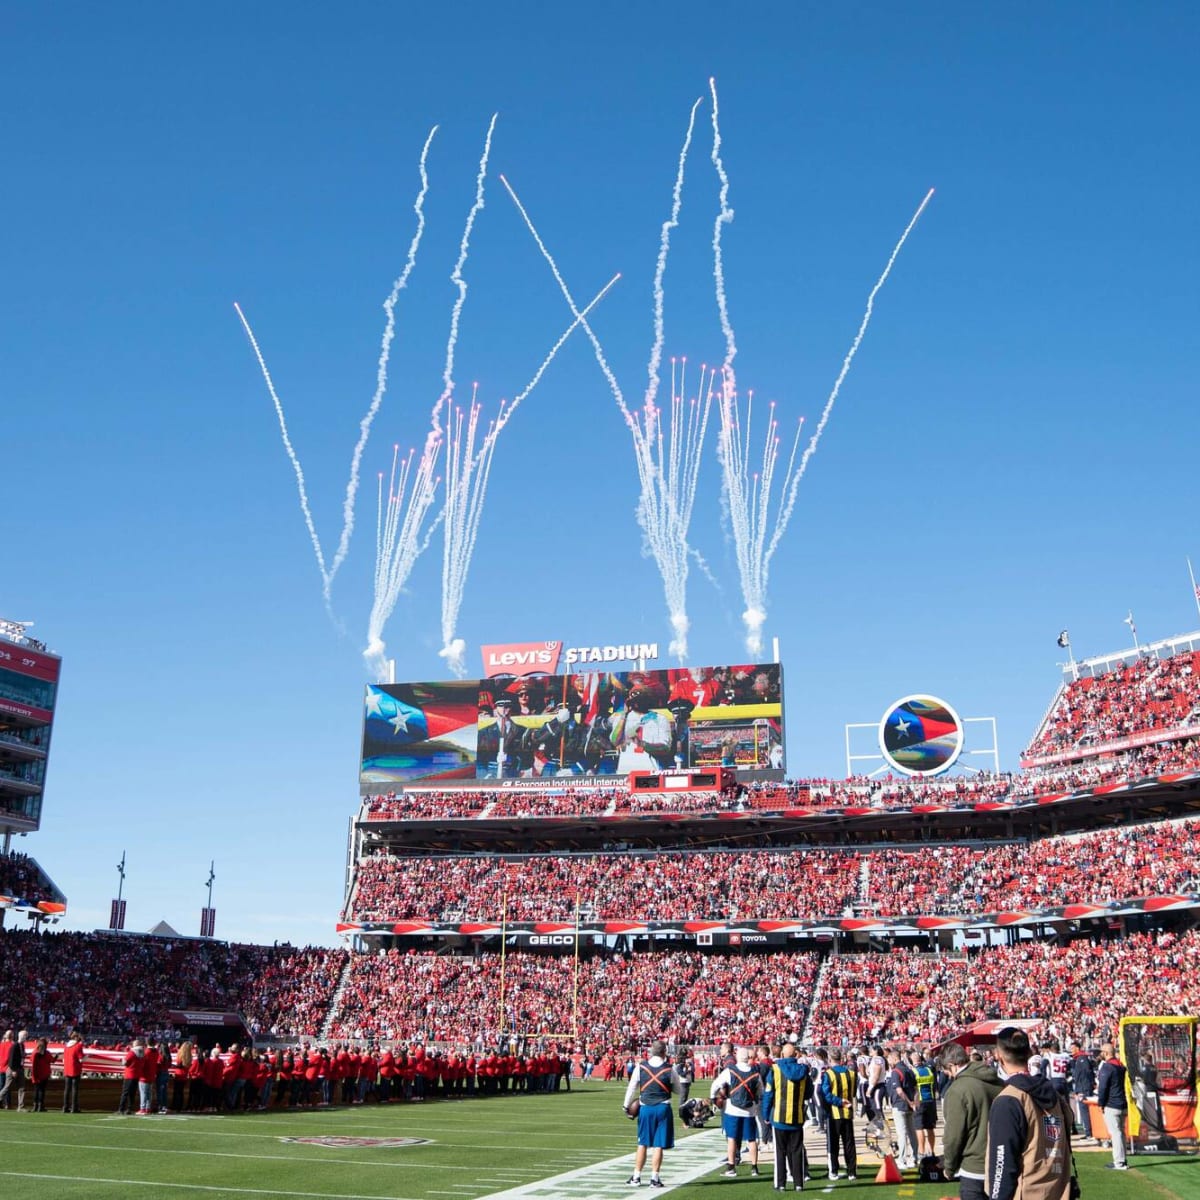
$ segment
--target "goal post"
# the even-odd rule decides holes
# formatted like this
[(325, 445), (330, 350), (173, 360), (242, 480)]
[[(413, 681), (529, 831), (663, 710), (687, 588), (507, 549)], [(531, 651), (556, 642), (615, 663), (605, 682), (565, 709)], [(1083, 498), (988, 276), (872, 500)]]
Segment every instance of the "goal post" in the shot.
[(1124, 1016), (1119, 1023), (1119, 1056), (1126, 1069), (1129, 1134), (1134, 1144), (1140, 1148), (1174, 1152), (1181, 1144), (1196, 1145), (1200, 1133), (1200, 1117), (1197, 1112), (1196, 1050), (1198, 1017), (1194, 1016), (1138, 1016)]

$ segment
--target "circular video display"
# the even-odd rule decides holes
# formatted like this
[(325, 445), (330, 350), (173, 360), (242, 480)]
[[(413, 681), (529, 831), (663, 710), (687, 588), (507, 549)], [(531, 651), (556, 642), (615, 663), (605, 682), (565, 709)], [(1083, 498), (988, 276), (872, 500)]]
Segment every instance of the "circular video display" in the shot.
[(950, 770), (963, 750), (964, 734), (962, 721), (951, 706), (939, 698), (923, 694), (915, 694), (904, 698), (891, 705), (881, 720), (879, 728), (879, 742), (882, 755), (889, 765), (901, 773), (912, 776), (932, 776)]

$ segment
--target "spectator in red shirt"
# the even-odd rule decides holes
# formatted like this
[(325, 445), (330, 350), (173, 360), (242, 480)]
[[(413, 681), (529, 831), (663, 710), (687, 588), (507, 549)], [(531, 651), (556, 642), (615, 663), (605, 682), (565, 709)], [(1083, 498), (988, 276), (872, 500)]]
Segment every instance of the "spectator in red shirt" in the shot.
[(139, 1102), (139, 1115), (149, 1115), (152, 1111), (154, 1087), (156, 1083), (160, 1058), (158, 1049), (152, 1045), (146, 1045), (139, 1060), (138, 1082)]
[(82, 1037), (78, 1030), (72, 1029), (63, 1051), (63, 1072), (64, 1080), (63, 1113), (79, 1113), (79, 1088), (82, 1075), (83, 1045)]
[(123, 1062), (122, 1087), (117, 1112), (123, 1115), (135, 1113), (135, 1098), (138, 1093), (138, 1085), (141, 1068), (141, 1061), (145, 1048), (141, 1040), (137, 1039), (126, 1050)]
[(37, 1040), (31, 1060), (30, 1076), (34, 1084), (34, 1112), (45, 1112), (45, 1098), (47, 1084), (50, 1078), (53, 1058), (47, 1047), (47, 1039), (41, 1038)]

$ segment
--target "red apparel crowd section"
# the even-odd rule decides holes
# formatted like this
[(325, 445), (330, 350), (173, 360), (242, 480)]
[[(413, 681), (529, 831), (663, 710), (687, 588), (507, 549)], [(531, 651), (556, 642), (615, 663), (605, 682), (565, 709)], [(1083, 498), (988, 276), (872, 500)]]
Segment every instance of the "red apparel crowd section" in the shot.
[(379, 853), (360, 860), (347, 919), (365, 923), (409, 921), (574, 921), (578, 901), (580, 916), (588, 920), (747, 920), (837, 918), (852, 910), (858, 916), (970, 915), (1082, 904), (1101, 905), (1144, 897), (1200, 894), (1200, 817), (990, 846), (942, 844), (921, 849), (749, 851), (502, 857), (396, 857)]
[(878, 916), (917, 914), (970, 914), (1048, 908), (1073, 904), (1101, 905), (1149, 896), (1197, 895), (1200, 891), (1200, 819), (1194, 818), (1049, 838), (1026, 844), (1008, 844), (985, 848), (944, 844), (913, 852), (887, 851), (865, 854), (869, 869), (864, 898), (864, 906)]
[(320, 948), (267, 947), (195, 941), (69, 933), (38, 933), (14, 930), (0, 933), (0, 994), (8, 998), (29, 997), (21, 1012), (13, 1012), (11, 1024), (58, 1031), (76, 1027), (94, 1034), (125, 1035), (131, 1031), (155, 1036), (171, 1030), (167, 1012), (184, 1008), (242, 1012), (256, 1035), (272, 1037), (317, 1036), (325, 1018), (345, 962), (345, 951)]
[(983, 772), (974, 775), (927, 780), (860, 776), (843, 779), (816, 778), (779, 784), (755, 783), (736, 796), (708, 792), (630, 793), (626, 788), (572, 789), (567, 784), (562, 792), (514, 789), (503, 792), (432, 791), (370, 796), (362, 802), (365, 820), (475, 820), (620, 816), (654, 813), (714, 813), (754, 811), (849, 809), (908, 809), (926, 806), (969, 808), (979, 804), (1029, 802), (1036, 797), (1069, 792), (1111, 783), (1200, 768), (1200, 737), (1140, 747), (1063, 767), (1012, 774)]
[[(782, 1021), (799, 1030), (811, 999), (820, 956), (813, 953), (783, 953), (747, 958), (736, 952), (668, 951), (580, 958), (515, 952), (458, 958), (413, 952), (391, 951), (353, 957), (339, 1011), (328, 1032), (336, 1038), (493, 1044), (501, 1032), (544, 1035), (591, 1045), (637, 1046), (661, 1036), (692, 1043), (716, 1042), (730, 1036), (756, 1038)], [(575, 1022), (575, 995), (579, 997), (578, 1026)]]
[(1098, 942), (1079, 940), (1066, 945), (1040, 942), (990, 948), (971, 955), (933, 957), (899, 949), (888, 954), (846, 955), (831, 958), (825, 984), (808, 1028), (808, 1039), (817, 1045), (839, 1040), (942, 1042), (980, 1019), (1019, 1016), (1043, 1019), (1042, 1037), (1087, 1041), (1112, 1036), (1121, 1017), (1137, 1014), (1178, 1015), (1195, 1014), (1200, 996), (1194, 969), (1200, 949), (1200, 930), (1183, 933), (1135, 934), (1123, 939)]
[[(303, 1018), (295, 1021), (275, 1007), (274, 1040), (344, 1042), (494, 1046), (503, 1034), (538, 1035), (555, 1044), (596, 1050), (639, 1047), (658, 1036), (684, 1044), (710, 1045), (727, 1038), (747, 1044), (793, 1034), (809, 1044), (856, 1043), (867, 1040), (937, 1043), (979, 1019), (1019, 1016), (1042, 1019), (1046, 1034), (1092, 1041), (1112, 1034), (1120, 1017), (1141, 1013), (1165, 1015), (1195, 1013), (1200, 997), (1194, 965), (1200, 952), (1200, 932), (1137, 934), (1122, 939), (1060, 943), (1025, 942), (958, 955), (897, 952), (830, 955), (806, 952), (762, 954), (691, 949), (626, 955), (609, 952), (579, 959), (519, 951), (462, 956), (409, 952), (352, 955), (340, 950), (234, 947), (214, 957), (212, 945), (180, 944), (168, 956), (131, 944), (120, 959), (97, 958), (94, 935), (0, 934), (7, 996), (27, 998), (28, 1008), (5, 1019), (60, 1039), (77, 1012), (94, 1013), (99, 1025), (82, 1025), (90, 1042), (108, 1032), (126, 1042), (136, 1034), (172, 1038), (167, 1013), (195, 998), (195, 980), (238, 990), (218, 1007), (261, 1013), (279, 1005), (281, 995), (314, 997)], [(89, 992), (130, 998), (130, 975), (154, 974), (154, 985), (138, 992), (144, 1006), (54, 1005), (55, 974), (66, 955), (100, 971), (87, 982)], [(333, 1001), (330, 977), (340, 977), (348, 963), (347, 987), (326, 1029)]]
[(1162, 659), (1147, 657), (1121, 666), (1101, 676), (1075, 679), (1064, 689), (1047, 720), (1026, 751), (1026, 757), (1034, 758), (1077, 748), (1081, 751), (1150, 731), (1166, 731), (1190, 724), (1193, 717), (1200, 717), (1200, 651)]
[(856, 898), (859, 885), (859, 861), (852, 852), (731, 852), (530, 856), (510, 860), (494, 857), (410, 858), (376, 855), (360, 860), (351, 911), (353, 920), (441, 920), (456, 912), (472, 920), (573, 921), (578, 898), (581, 913), (591, 919), (759, 919), (777, 915), (779, 896), (787, 896), (790, 905), (816, 905), (807, 915), (839, 912)]

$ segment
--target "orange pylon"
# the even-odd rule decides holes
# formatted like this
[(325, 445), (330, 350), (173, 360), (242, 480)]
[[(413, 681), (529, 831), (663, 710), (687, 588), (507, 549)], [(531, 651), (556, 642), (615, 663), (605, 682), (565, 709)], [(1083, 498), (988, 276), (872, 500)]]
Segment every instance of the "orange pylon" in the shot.
[(894, 1184), (903, 1182), (903, 1178), (896, 1164), (895, 1158), (890, 1153), (884, 1155), (882, 1164), (879, 1169), (875, 1181), (877, 1183)]

